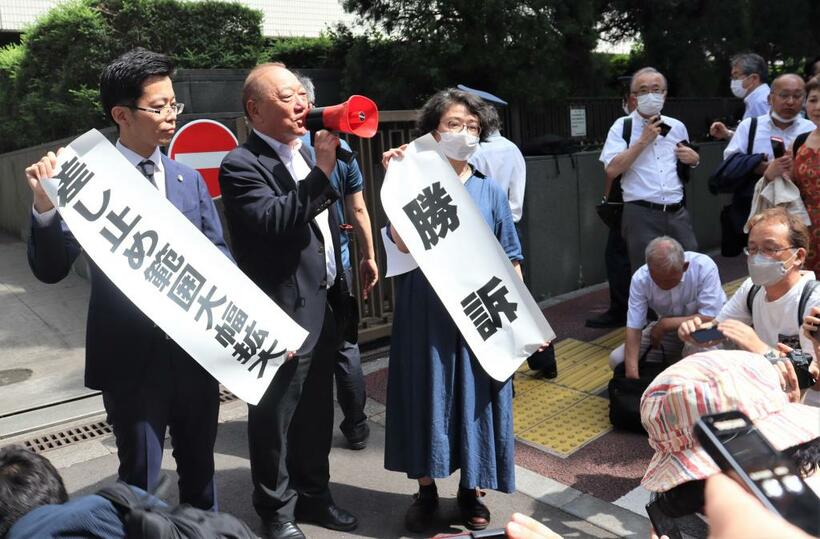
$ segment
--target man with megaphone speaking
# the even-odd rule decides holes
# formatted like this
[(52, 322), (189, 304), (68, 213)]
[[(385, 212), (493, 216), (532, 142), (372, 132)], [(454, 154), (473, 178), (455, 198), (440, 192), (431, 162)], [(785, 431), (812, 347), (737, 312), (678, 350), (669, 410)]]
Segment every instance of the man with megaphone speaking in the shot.
[(262, 519), (265, 537), (294, 539), (305, 537), (294, 521), (312, 522), (337, 531), (352, 531), (358, 524), (356, 517), (335, 505), (329, 490), (329, 459), (333, 422), (332, 383), (334, 356), (345, 321), (341, 301), (348, 292), (340, 259), (339, 225), (336, 213), (327, 209), (340, 197), (329, 181), (335, 165), (339, 138), (327, 130), (316, 131), (313, 148), (301, 144), (300, 137), (305, 134), (309, 108), (306, 93), (296, 76), (281, 63), (266, 63), (253, 68), (245, 80), (242, 97), (245, 114), (252, 128), (247, 141), (228, 154), (221, 165), (219, 179), (234, 252), (239, 267), (310, 335), (302, 346), (279, 370), (257, 406), (249, 406), (248, 424), (254, 507)]

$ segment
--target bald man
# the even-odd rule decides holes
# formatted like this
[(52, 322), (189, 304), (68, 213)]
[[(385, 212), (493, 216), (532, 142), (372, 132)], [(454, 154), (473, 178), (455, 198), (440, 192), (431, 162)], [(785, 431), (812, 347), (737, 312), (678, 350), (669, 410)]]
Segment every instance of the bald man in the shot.
[(349, 531), (358, 526), (356, 517), (335, 505), (330, 493), (328, 457), (331, 445), (333, 420), (332, 379), (334, 355), (340, 343), (340, 330), (347, 322), (336, 318), (345, 311), (339, 307), (342, 295), (347, 293), (339, 245), (339, 225), (335, 212), (327, 210), (340, 197), (329, 180), (335, 166), (338, 137), (324, 130), (317, 132), (313, 149), (301, 144), (308, 108), (307, 94), (296, 76), (282, 64), (272, 63), (256, 66), (245, 80), (242, 97), (245, 113), (252, 130), (246, 142), (228, 154), (221, 165), (219, 179), (234, 252), (239, 267), (309, 334), (304, 344), (281, 366), (258, 406), (249, 406), (248, 427), (254, 506), (262, 520), (265, 537), (281, 539), (304, 538), (295, 520), (315, 523), (334, 530)]

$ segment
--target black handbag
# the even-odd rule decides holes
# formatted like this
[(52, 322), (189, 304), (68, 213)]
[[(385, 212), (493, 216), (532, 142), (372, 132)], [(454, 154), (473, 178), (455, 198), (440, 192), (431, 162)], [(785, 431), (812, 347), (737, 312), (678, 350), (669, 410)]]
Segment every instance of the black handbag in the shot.
[[(621, 185), (621, 176), (617, 176), (613, 181), (607, 194), (595, 208), (598, 215), (607, 227), (620, 231), (624, 203)], [(632, 118), (628, 117), (624, 119), (622, 130), (622, 136), (628, 148), (630, 144), (632, 128)]]
[(609, 417), (612, 425), (616, 428), (644, 434), (647, 434), (640, 420), (640, 403), (643, 393), (655, 378), (659, 374), (666, 368), (666, 359), (664, 354), (664, 362), (648, 362), (646, 358), (651, 349), (651, 345), (640, 358), (638, 364), (640, 377), (636, 379), (627, 378), (625, 374), (625, 364), (621, 363), (615, 367), (613, 376), (608, 385), (608, 391), (610, 403)]

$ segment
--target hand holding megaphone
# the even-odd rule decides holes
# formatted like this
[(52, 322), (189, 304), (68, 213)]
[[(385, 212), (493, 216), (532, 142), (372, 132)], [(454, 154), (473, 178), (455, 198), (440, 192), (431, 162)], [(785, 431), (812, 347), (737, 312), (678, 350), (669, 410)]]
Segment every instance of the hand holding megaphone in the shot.
[[(367, 97), (354, 95), (345, 102), (334, 106), (314, 108), (308, 113), (306, 125), (308, 130), (313, 134), (323, 128), (333, 132), (341, 132), (355, 135), (362, 138), (372, 138), (378, 130), (378, 109), (375, 103)], [(351, 152), (338, 147), (336, 151), (337, 158), (348, 163), (352, 161), (355, 156), (355, 152)]]

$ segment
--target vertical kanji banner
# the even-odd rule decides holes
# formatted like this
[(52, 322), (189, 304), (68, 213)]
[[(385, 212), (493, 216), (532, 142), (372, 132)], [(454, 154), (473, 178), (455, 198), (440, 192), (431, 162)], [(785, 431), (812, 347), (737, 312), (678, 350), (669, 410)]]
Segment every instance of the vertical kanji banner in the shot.
[(446, 308), (485, 371), (496, 380), (503, 381), (510, 377), (523, 361), (539, 348), (543, 342), (554, 340), (555, 334), (477, 208), (471, 197), (445, 157), (438, 151), (435, 139), (429, 134), (416, 140), (406, 148), (404, 159), (391, 159), (381, 192), (382, 203), (388, 217)]
[(56, 176), (44, 182), (44, 188), (70, 230), (84, 250), (114, 284), (144, 313), (221, 383), (240, 398), (251, 404), (258, 403), (289, 350), (298, 350), (308, 333), (293, 321), (164, 197), (96, 130), (91, 130), (73, 141), (59, 156)]

